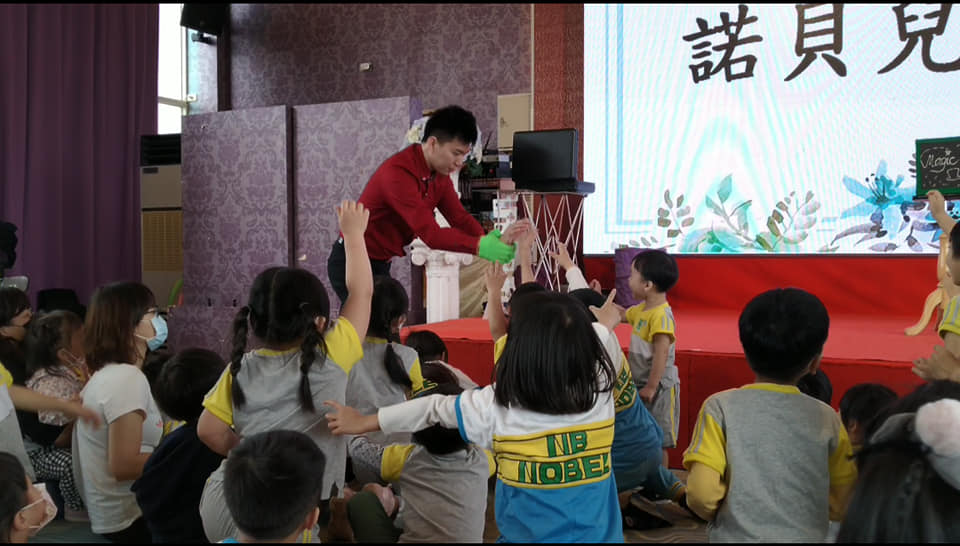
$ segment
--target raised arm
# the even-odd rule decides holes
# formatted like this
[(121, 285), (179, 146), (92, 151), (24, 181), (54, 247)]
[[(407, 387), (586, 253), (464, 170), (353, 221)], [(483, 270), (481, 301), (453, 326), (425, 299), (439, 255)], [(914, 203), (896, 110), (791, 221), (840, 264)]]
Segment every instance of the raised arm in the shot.
[(517, 250), (516, 259), (521, 271), (521, 284), (536, 281), (532, 266), (532, 255), (533, 245), (537, 235), (536, 230), (528, 228), (517, 240)]
[(503, 311), (502, 298), (502, 289), (507, 275), (500, 264), (494, 262), (487, 265), (485, 272), (486, 287), (488, 293), (488, 297), (486, 313), (491, 334), (492, 337), (495, 341), (507, 333), (507, 325), (506, 318)]
[(348, 319), (355, 329), (360, 340), (365, 338), (369, 321), (373, 291), (373, 283), (372, 272), (364, 238), (364, 233), (367, 227), (369, 212), (362, 204), (350, 201), (343, 201), (337, 209), (337, 213), (341, 231), (343, 235), (346, 258), (345, 273), (348, 295), (339, 315)]
[(945, 234), (949, 235), (956, 222), (946, 211), (946, 200), (942, 193), (937, 190), (932, 190), (927, 193), (928, 202), (931, 214), (938, 225)]

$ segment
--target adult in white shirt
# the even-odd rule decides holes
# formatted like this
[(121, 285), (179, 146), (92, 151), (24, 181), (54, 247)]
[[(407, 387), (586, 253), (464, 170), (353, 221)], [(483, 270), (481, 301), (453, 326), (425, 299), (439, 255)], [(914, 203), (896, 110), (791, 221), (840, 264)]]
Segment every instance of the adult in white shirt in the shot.
[(100, 287), (93, 296), (85, 330), (86, 363), (93, 375), (82, 392), (83, 404), (100, 414), (104, 426), (94, 428), (82, 422), (75, 427), (73, 444), (75, 473), (88, 511), (92, 530), (117, 543), (150, 543), (151, 537), (130, 486), (141, 475), (144, 464), (160, 441), (163, 429), (162, 417), (151, 393), (149, 383), (141, 370), (147, 350), (158, 348), (166, 339), (166, 324), (158, 312), (152, 292), (141, 283), (121, 282)]

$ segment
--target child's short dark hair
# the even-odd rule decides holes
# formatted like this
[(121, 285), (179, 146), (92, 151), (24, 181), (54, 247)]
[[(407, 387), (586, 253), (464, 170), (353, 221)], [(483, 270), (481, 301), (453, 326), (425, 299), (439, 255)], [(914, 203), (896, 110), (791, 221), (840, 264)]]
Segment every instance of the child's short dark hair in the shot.
[(155, 400), (160, 410), (173, 419), (190, 422), (199, 418), (203, 410), (203, 397), (216, 383), (226, 367), (225, 361), (215, 352), (200, 348), (184, 349), (167, 360), (159, 371), (152, 389)]
[(818, 369), (814, 374), (807, 374), (800, 378), (797, 384), (798, 390), (807, 395), (817, 399), (829, 405), (831, 404), (833, 391), (832, 384), (828, 376), (824, 373), (822, 369)]
[(645, 280), (651, 281), (659, 292), (666, 293), (675, 285), (679, 277), (678, 267), (675, 259), (664, 251), (657, 249), (649, 249), (634, 256), (632, 267), (641, 274)]
[(590, 306), (602, 307), (605, 303), (606, 299), (601, 293), (589, 288), (583, 288), (568, 292), (568, 295), (583, 304), (587, 312), (594, 322), (596, 322), (596, 318), (590, 310)]
[(405, 344), (417, 351), (422, 366), (424, 362), (439, 360), (443, 360), (443, 355), (448, 353), (442, 338), (434, 332), (429, 330), (419, 330), (410, 333), (406, 339)]
[(953, 255), (955, 259), (960, 259), (960, 222), (957, 222), (951, 230), (949, 235), (950, 239), (950, 244)]
[[(412, 437), (415, 442), (423, 446), (433, 455), (443, 455), (466, 449), (467, 445), (457, 428), (446, 428), (439, 425), (434, 425), (430, 427), (413, 433)], [(463, 392), (454, 374), (442, 364), (434, 362), (421, 362), (421, 369), (424, 380), (425, 389), (418, 393), (417, 397), (436, 394), (449, 395), (456, 395)]]
[(230, 513), (239, 530), (250, 537), (260, 540), (277, 540), (291, 536), (309, 513), (319, 505), (325, 461), (324, 455), (315, 442), (302, 432), (287, 430), (272, 430), (247, 437), (231, 450), (225, 463), (223, 484), (225, 500)]
[(747, 360), (752, 370), (763, 377), (781, 381), (798, 381), (805, 369), (822, 352), (829, 330), (829, 316), (823, 303), (814, 295), (797, 288), (779, 288), (764, 292), (753, 298), (744, 308), (739, 318), (739, 337)]
[(862, 383), (849, 388), (844, 394), (839, 403), (840, 415), (846, 427), (855, 423), (869, 430), (871, 426), (871, 422), (888, 407), (897, 401), (898, 397), (892, 389), (877, 383)]
[(531, 294), (545, 292), (546, 288), (536, 282), (532, 281), (530, 282), (522, 283), (514, 290), (508, 302), (511, 310), (511, 316), (515, 311), (517, 302), (525, 298)]
[(425, 124), (422, 142), (426, 142), (430, 136), (436, 137), (439, 143), (444, 144), (455, 139), (470, 146), (474, 145), (477, 139), (477, 123), (474, 115), (460, 106), (450, 105), (435, 111), (429, 118)]

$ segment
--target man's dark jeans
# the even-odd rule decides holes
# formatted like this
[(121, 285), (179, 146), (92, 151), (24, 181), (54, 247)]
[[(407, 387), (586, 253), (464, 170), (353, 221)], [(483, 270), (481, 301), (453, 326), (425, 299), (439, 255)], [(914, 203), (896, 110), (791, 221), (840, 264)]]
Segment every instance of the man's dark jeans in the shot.
[[(346, 300), (348, 293), (346, 282), (346, 276), (345, 267), (346, 261), (345, 250), (342, 238), (339, 238), (334, 244), (328, 259), (328, 275), (331, 286), (340, 300), (341, 307)], [(390, 276), (390, 261), (372, 260), (371, 258), (370, 262), (373, 276)]]

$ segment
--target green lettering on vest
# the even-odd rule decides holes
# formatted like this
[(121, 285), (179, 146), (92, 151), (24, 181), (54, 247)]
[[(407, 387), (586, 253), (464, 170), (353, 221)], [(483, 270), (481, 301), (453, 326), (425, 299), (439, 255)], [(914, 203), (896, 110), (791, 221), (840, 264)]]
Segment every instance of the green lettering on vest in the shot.
[(602, 475), (602, 457), (598, 454), (585, 457), (582, 458), (584, 469), (584, 475), (585, 479), (591, 479)]
[(580, 467), (580, 459), (574, 459), (565, 461), (564, 465), (565, 469), (565, 482), (578, 481), (582, 480), (583, 476)]
[(563, 479), (563, 472), (561, 464), (557, 463), (541, 463), (539, 466), (539, 470), (538, 474), (540, 483), (545, 484), (551, 484), (562, 483)]

